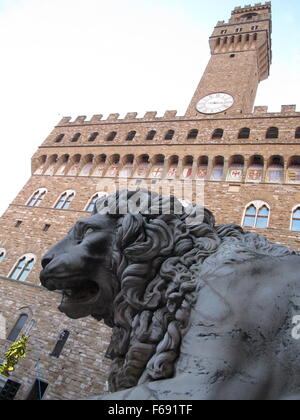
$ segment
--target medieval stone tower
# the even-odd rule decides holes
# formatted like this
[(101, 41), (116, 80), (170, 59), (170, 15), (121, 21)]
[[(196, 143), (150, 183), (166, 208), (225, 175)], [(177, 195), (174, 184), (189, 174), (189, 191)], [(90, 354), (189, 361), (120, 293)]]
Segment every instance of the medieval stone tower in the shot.
[(68, 319), (56, 310), (61, 296), (45, 290), (39, 286), (40, 257), (55, 243), (64, 236), (77, 219), (88, 216), (98, 196), (113, 191), (117, 183), (127, 178), (130, 189), (145, 187), (159, 190), (161, 180), (190, 181), (191, 200), (197, 201), (197, 181), (204, 181), (205, 205), (215, 213), (218, 223), (235, 222), (267, 236), (270, 240), (287, 245), (298, 250), (300, 246), (300, 114), (294, 105), (283, 105), (280, 113), (269, 113), (266, 106), (253, 107), (259, 82), (268, 77), (271, 61), (271, 2), (234, 9), (228, 22), (219, 21), (209, 39), (211, 58), (184, 117), (177, 116), (175, 111), (167, 111), (163, 117), (157, 117), (155, 112), (147, 112), (142, 119), (135, 113), (129, 113), (121, 120), (118, 114), (112, 114), (104, 121), (101, 115), (94, 115), (90, 121), (81, 115), (72, 121), (69, 117), (63, 118), (32, 157), (32, 176), (0, 220), (0, 323), (0, 356), (22, 332), (30, 331), (29, 356), (21, 362), (0, 395), (16, 394), (16, 399), (66, 399), (79, 398), (103, 392), (109, 363), (104, 357), (111, 331), (102, 324), (88, 318), (75, 321)]

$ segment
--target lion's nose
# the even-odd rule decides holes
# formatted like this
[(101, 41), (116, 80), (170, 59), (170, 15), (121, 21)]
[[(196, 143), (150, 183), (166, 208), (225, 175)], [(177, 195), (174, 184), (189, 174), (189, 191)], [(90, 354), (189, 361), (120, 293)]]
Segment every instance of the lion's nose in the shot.
[(48, 256), (44, 256), (46, 257), (43, 257), (41, 261), (41, 266), (42, 264), (43, 269), (51, 262), (53, 258)]

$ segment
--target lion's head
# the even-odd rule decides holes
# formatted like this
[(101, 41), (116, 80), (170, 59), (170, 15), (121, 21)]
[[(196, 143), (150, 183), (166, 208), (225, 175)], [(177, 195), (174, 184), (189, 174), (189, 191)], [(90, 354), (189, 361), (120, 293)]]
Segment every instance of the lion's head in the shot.
[[(188, 326), (191, 309), (196, 298), (197, 287), (201, 273), (201, 265), (209, 256), (217, 255), (220, 244), (230, 237), (235, 241), (252, 243), (250, 248), (260, 248), (270, 252), (270, 244), (256, 234), (245, 234), (238, 225), (228, 225), (216, 227), (213, 215), (207, 209), (202, 209), (202, 220), (196, 224), (186, 222), (198, 212), (197, 208), (192, 206), (185, 210), (174, 197), (165, 197), (143, 190), (137, 192), (122, 191), (108, 197), (103, 197), (98, 200), (94, 213), (91, 217), (79, 220), (64, 239), (52, 248), (44, 257), (42, 261), (41, 283), (50, 290), (60, 289), (63, 293), (60, 309), (70, 317), (77, 318), (91, 315), (99, 320), (103, 319), (106, 324), (113, 328), (112, 339), (106, 355), (113, 359), (109, 383), (112, 391), (131, 387), (139, 383), (173, 376), (175, 359), (179, 356), (181, 339)], [(139, 206), (138, 211), (133, 211), (127, 205), (132, 197)]]
[(109, 326), (113, 326), (113, 317), (112, 304), (117, 292), (117, 281), (111, 269), (111, 257), (113, 240), (115, 236), (117, 220), (105, 215), (94, 214), (93, 216), (79, 220), (69, 232), (65, 238), (47, 252), (42, 259), (43, 269), (40, 276), (42, 285), (51, 290), (62, 290), (62, 301), (59, 309), (71, 318), (79, 318), (91, 315), (97, 319), (104, 319)]

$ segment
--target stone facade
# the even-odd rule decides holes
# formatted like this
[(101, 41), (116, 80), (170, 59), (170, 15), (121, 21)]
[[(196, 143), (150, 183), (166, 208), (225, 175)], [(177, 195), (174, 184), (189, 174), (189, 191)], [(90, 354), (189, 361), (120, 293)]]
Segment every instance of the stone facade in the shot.
[[(97, 192), (110, 193), (127, 174), (131, 190), (143, 186), (160, 191), (159, 179), (174, 179), (179, 183), (189, 180), (190, 201), (198, 202), (197, 182), (204, 180), (204, 205), (214, 212), (218, 224), (232, 222), (243, 225), (245, 213), (252, 202), (265, 204), (269, 210), (267, 227), (255, 230), (265, 235), (271, 240), (300, 250), (300, 232), (291, 229), (293, 211), (300, 206), (300, 114), (294, 105), (284, 105), (280, 113), (268, 113), (267, 107), (252, 108), (258, 83), (268, 75), (271, 58), (270, 24), (271, 20), (270, 2), (249, 7), (235, 8), (228, 23), (219, 21), (210, 40), (212, 58), (197, 89), (185, 116), (177, 116), (175, 111), (167, 111), (163, 117), (157, 117), (155, 112), (147, 112), (144, 117), (138, 118), (136, 113), (129, 113), (121, 120), (118, 114), (111, 114), (106, 121), (98, 114), (87, 121), (83, 115), (73, 121), (67, 116), (60, 121), (33, 156), (31, 177), (0, 220), (0, 264), (1, 312), (7, 319), (6, 331), (8, 335), (20, 315), (26, 313), (31, 324), (28, 358), (21, 361), (12, 378), (21, 383), (16, 399), (25, 399), (38, 375), (48, 385), (44, 399), (67, 399), (82, 398), (103, 392), (110, 361), (104, 357), (110, 336), (110, 329), (92, 319), (70, 320), (57, 310), (60, 295), (43, 290), (39, 285), (40, 258), (46, 250), (64, 236), (77, 219), (88, 216), (87, 207)], [(206, 95), (219, 91), (228, 93), (234, 97), (235, 103), (229, 110), (215, 114), (200, 114), (195, 108), (197, 101)], [(24, 282), (11, 279), (18, 260), (26, 254), (35, 255), (35, 264)], [(70, 335), (59, 358), (49, 356), (62, 330), (68, 330)], [(68, 208), (57, 209), (59, 197), (66, 191), (73, 192)], [(10, 344), (3, 336), (0, 342), (0, 356)]]

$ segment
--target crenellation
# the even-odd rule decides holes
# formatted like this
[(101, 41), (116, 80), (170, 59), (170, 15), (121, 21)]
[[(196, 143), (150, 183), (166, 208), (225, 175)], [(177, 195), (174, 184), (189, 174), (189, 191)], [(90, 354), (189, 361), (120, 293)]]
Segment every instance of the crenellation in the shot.
[(242, 7), (241, 6), (235, 7), (232, 13), (233, 14), (237, 14), (250, 12), (258, 10), (266, 9), (270, 9), (271, 7), (271, 3), (272, 2), (268, 1), (263, 4), (264, 3), (257, 3), (253, 6), (250, 4), (246, 5)]
[(146, 112), (143, 118), (145, 120), (151, 120), (156, 118), (157, 112), (158, 111), (150, 111)]
[(296, 105), (282, 105), (281, 108), (281, 113), (296, 113)]
[(264, 114), (268, 113), (268, 106), (255, 106), (254, 109), (254, 114)]
[[(132, 122), (141, 123), (153, 121), (159, 122), (170, 121), (179, 121), (191, 120), (190, 116), (183, 116), (177, 115), (177, 110), (167, 110), (162, 116), (158, 117), (156, 111), (146, 112), (142, 118), (137, 118), (138, 113), (127, 113), (123, 119), (120, 119), (118, 113), (110, 114), (107, 119), (103, 119), (101, 114), (93, 116), (88, 122), (81, 116), (77, 117), (74, 122), (70, 121), (72, 117), (64, 117), (56, 126), (56, 127), (80, 125), (87, 126), (90, 124), (103, 124), (116, 122), (119, 124), (126, 122)], [(281, 105), (281, 112), (268, 112), (268, 106), (254, 106), (253, 112), (247, 113), (237, 117), (230, 115), (226, 118), (247, 118), (261, 114), (268, 114), (271, 116), (290, 113), (297, 114), (296, 105)], [(201, 120), (224, 119), (224, 115), (208, 115), (196, 118)], [(58, 135), (55, 130), (49, 138), (52, 140), (52, 137)]]
[(92, 123), (96, 123), (101, 122), (101, 121), (103, 117), (103, 115), (101, 114), (95, 114), (97, 115), (93, 115), (89, 122)]
[(59, 122), (57, 125), (59, 126), (62, 125), (66, 125), (70, 123), (72, 118), (73, 117), (68, 116), (67, 117), (63, 117)]
[(107, 119), (107, 121), (117, 121), (119, 118), (120, 114), (118, 113), (112, 113), (111, 115), (110, 113)]
[(177, 114), (177, 110), (167, 110), (164, 114), (163, 118), (166, 119), (171, 119), (175, 118)]
[(136, 119), (136, 118), (138, 114), (137, 112), (130, 112), (128, 113), (127, 113), (124, 119), (127, 120), (132, 120)]
[(74, 124), (83, 124), (85, 121), (87, 117), (84, 115), (80, 116), (79, 116), (75, 119)]

